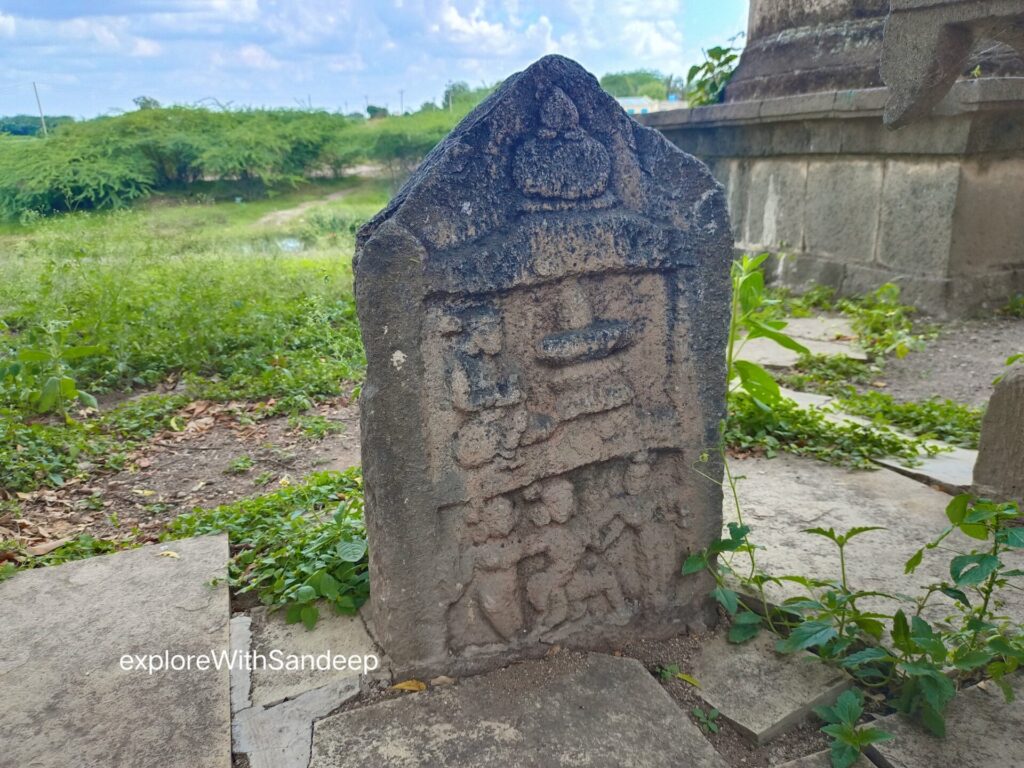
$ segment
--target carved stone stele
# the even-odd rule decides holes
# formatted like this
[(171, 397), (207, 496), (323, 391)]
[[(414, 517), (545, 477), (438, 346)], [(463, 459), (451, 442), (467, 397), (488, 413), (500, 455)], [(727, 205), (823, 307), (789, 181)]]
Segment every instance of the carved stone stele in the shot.
[(665, 637), (714, 621), (706, 575), (681, 576), (683, 559), (718, 536), (721, 524), (721, 466), (717, 458), (718, 425), (724, 414), (731, 238), (723, 192), (703, 164), (629, 118), (586, 71), (565, 58), (549, 56), (510, 78), (433, 150), (391, 204), (359, 232), (355, 271), (358, 311), (369, 366), (362, 394), (362, 445), (370, 558), (372, 624), (398, 674), (444, 671), (465, 674), (545, 652), (553, 645), (606, 649), (631, 639)]

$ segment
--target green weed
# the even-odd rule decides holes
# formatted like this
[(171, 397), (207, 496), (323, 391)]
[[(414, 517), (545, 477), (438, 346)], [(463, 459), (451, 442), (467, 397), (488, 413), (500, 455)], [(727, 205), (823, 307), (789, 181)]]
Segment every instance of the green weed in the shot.
[(875, 391), (863, 393), (848, 393), (836, 401), (836, 406), (843, 411), (868, 418), (880, 426), (892, 426), (925, 439), (935, 439), (968, 448), (977, 449), (984, 409), (974, 408), (949, 400), (930, 399), (925, 401), (902, 403), (895, 401), (891, 395)]
[(301, 621), (311, 630), (319, 618), (318, 600), (324, 600), (339, 613), (354, 613), (369, 594), (361, 475), (358, 467), (341, 472), (314, 473), (301, 484), (287, 486), (271, 494), (210, 509), (199, 509), (179, 517), (170, 524), (166, 538), (172, 539), (219, 532), (228, 532), (234, 553), (229, 564), (229, 584), (241, 593), (254, 592), (265, 605), (285, 608), (287, 620), (292, 623)]

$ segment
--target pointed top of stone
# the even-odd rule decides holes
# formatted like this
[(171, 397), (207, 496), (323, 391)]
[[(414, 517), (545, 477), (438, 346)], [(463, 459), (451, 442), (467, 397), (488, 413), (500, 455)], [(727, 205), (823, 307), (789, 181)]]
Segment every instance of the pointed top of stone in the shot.
[[(396, 221), (429, 249), (447, 249), (496, 231), (526, 211), (621, 208), (666, 219), (675, 229), (700, 224), (701, 246), (724, 242), (730, 238), (716, 222), (724, 213), (724, 196), (704, 165), (672, 145), (656, 131), (637, 124), (599, 84), (596, 78), (575, 62), (560, 55), (549, 55), (510, 77), (468, 115), (428, 155), (388, 206), (360, 231), (357, 242), (362, 245), (388, 221)], [(670, 181), (675, 187), (668, 201), (656, 185)]]

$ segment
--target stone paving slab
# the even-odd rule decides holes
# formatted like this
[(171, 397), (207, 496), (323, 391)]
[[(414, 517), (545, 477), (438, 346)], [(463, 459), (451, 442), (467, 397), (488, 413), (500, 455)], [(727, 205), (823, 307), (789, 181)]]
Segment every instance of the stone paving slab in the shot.
[(946, 714), (947, 735), (945, 739), (934, 737), (917, 724), (898, 715), (887, 717), (877, 723), (878, 727), (895, 735), (896, 739), (874, 745), (869, 750), (869, 755), (875, 762), (888, 768), (933, 768), (940, 766), (963, 768), (1021, 768), (1024, 762), (1024, 678), (1019, 673), (1012, 682), (1016, 695), (1014, 702), (1007, 704), (997, 686), (989, 681), (960, 692), (949, 705)]
[(850, 684), (848, 676), (824, 665), (809, 653), (779, 654), (774, 647), (776, 636), (763, 631), (759, 636), (744, 644), (729, 643), (723, 633), (718, 633), (698, 651), (687, 672), (695, 677), (701, 685), (699, 695), (709, 704), (717, 709), (754, 743), (763, 744), (795, 727), (809, 715), (814, 707), (831, 705)]
[[(227, 667), (155, 672), (122, 669), (121, 660), (124, 654), (196, 654), (227, 653), (229, 612), (226, 567), (229, 554), (227, 536), (221, 535), (172, 542), (26, 572), (0, 584), (0, 765), (4, 768), (108, 768), (115, 765), (136, 768), (227, 768), (231, 765), (229, 680)], [(216, 587), (209, 582), (216, 577), (223, 581)]]
[(818, 315), (809, 317), (797, 317), (787, 318), (787, 325), (783, 331), (789, 335), (802, 341), (807, 340), (851, 342), (858, 337), (847, 317), (839, 316)]
[[(839, 562), (834, 544), (821, 537), (801, 533), (803, 529), (820, 526), (844, 531), (853, 527), (879, 525), (889, 529), (865, 534), (848, 544), (848, 572), (853, 586), (871, 590), (912, 592), (915, 587), (949, 578), (949, 553), (930, 551), (913, 576), (904, 575), (904, 563), (920, 546), (936, 537), (948, 523), (944, 512), (951, 496), (890, 470), (853, 471), (781, 452), (775, 459), (754, 458), (731, 461), (732, 474), (741, 476), (738, 491), (746, 523), (752, 527), (752, 541), (761, 547), (758, 564), (773, 574), (795, 573), (822, 578), (838, 578)], [(1018, 621), (1024, 619), (1024, 592), (1005, 590), (1006, 612)], [(926, 611), (926, 618), (935, 622), (949, 613), (951, 602), (939, 595)], [(776, 601), (803, 593), (800, 586), (769, 587), (769, 597)], [(966, 552), (978, 543), (955, 532), (945, 545)], [(1003, 558), (1009, 568), (1024, 568), (1024, 552), (1012, 552)], [(723, 506), (725, 523), (736, 519), (731, 497), (727, 493)], [(893, 603), (885, 602), (879, 606), (891, 612)], [(880, 605), (872, 598), (862, 605)]]
[(937, 485), (948, 493), (957, 494), (970, 490), (973, 480), (973, 470), (979, 454), (976, 450), (955, 447), (951, 450), (929, 457), (921, 457), (921, 463), (910, 468), (894, 459), (877, 459), (876, 463), (924, 483)]
[[(832, 768), (833, 765), (831, 761), (830, 752), (826, 750), (807, 756), (786, 762), (778, 766), (778, 768)], [(852, 764), (851, 768), (873, 768), (874, 763), (862, 756)]]
[(593, 768), (725, 768), (725, 763), (692, 722), (638, 661), (599, 654), (582, 655), (563, 653), (541, 661), (521, 663), (448, 686), (340, 713), (315, 723), (310, 768), (436, 768), (477, 768), (481, 766), (515, 766), (519, 768), (554, 768), (574, 766)]
[[(877, 459), (877, 464), (924, 483), (936, 485), (946, 492), (955, 494), (967, 491), (972, 487), (974, 469), (979, 451), (950, 446), (934, 440), (933, 445), (938, 445), (948, 450), (931, 457), (922, 456), (919, 464), (913, 467), (907, 467), (898, 459)], [(834, 398), (820, 394), (780, 388), (783, 395), (797, 403), (800, 407), (810, 409), (825, 409), (834, 402)], [(866, 426), (872, 426), (871, 420), (839, 411), (824, 410), (824, 418), (837, 423), (850, 422)]]
[(232, 727), (233, 744), (236, 753), (245, 754), (250, 768), (306, 768), (310, 760), (312, 726), (315, 720), (326, 716), (360, 693), (359, 677), (350, 677), (332, 681), (322, 687), (307, 691), (294, 698), (269, 708), (256, 706), (236, 714)]
[[(800, 357), (798, 353), (781, 346), (768, 338), (757, 338), (744, 342), (738, 358), (770, 367), (786, 368), (793, 367), (798, 361)], [(856, 360), (865, 361), (869, 358), (864, 351), (852, 343), (843, 341), (828, 341), (802, 338), (798, 341), (813, 355), (842, 355)]]
[[(328, 653), (334, 658), (375, 654), (379, 659), (381, 655), (368, 634), (360, 616), (339, 615), (324, 607), (315, 629), (310, 631), (301, 623), (287, 625), (283, 611), (270, 612), (263, 609), (252, 611), (252, 651), (269, 657), (273, 651), (290, 655), (318, 657)], [(360, 678), (361, 672), (344, 669), (317, 669), (310, 665), (305, 669), (275, 669), (260, 665), (251, 671), (251, 703), (256, 706), (269, 706), (332, 682), (351, 677)]]

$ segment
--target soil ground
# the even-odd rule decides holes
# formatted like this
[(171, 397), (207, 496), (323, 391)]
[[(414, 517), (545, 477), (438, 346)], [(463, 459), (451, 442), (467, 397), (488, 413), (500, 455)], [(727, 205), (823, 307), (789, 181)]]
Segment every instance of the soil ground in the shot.
[(0, 519), (0, 526), (34, 547), (51, 548), (81, 533), (111, 538), (129, 535), (138, 527), (140, 542), (156, 541), (166, 523), (196, 507), (212, 507), (267, 493), (315, 471), (344, 469), (359, 463), (358, 410), (341, 398), (320, 405), (313, 413), (326, 419), (335, 431), (315, 440), (282, 415), (247, 424), (248, 404), (217, 404), (198, 400), (181, 411), (186, 420), (181, 432), (162, 432), (131, 455), (124, 471), (97, 476), (86, 482), (71, 481), (59, 489), (48, 489), (18, 495), (21, 502), (20, 517)]
[(938, 338), (929, 341), (923, 350), (911, 353), (901, 360), (893, 358), (886, 361), (884, 368), (878, 379), (886, 385), (883, 389), (899, 401), (921, 400), (934, 396), (976, 406), (985, 406), (992, 392), (994, 379), (1005, 371), (1005, 359), (1013, 354), (1024, 352), (1024, 319), (1004, 318), (988, 318), (976, 320), (957, 320), (941, 326)]

